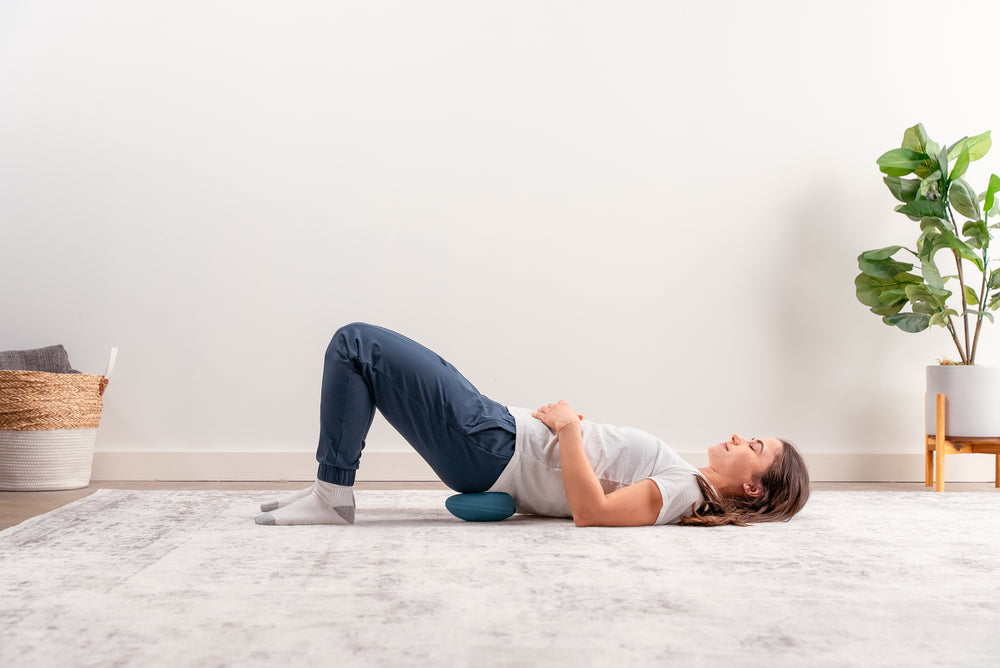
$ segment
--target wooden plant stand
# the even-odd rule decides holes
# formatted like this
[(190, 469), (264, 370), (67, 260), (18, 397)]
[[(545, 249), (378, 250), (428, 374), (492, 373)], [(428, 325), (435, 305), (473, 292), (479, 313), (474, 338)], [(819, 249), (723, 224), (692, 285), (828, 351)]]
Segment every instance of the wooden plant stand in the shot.
[(945, 456), (950, 454), (971, 453), (982, 453), (996, 455), (995, 487), (1000, 488), (1000, 436), (993, 438), (979, 438), (955, 439), (946, 437), (945, 418), (946, 395), (936, 394), (936, 435), (925, 435), (925, 486), (933, 485), (938, 492), (945, 490)]

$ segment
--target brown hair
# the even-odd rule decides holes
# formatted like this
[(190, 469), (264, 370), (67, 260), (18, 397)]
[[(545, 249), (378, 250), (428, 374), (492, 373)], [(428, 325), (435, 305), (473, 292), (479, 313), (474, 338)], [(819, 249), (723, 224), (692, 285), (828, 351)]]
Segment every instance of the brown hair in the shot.
[(682, 518), (679, 523), (688, 526), (718, 526), (732, 524), (742, 526), (766, 522), (787, 521), (806, 505), (809, 495), (809, 475), (802, 456), (791, 443), (781, 440), (783, 446), (781, 454), (755, 482), (761, 486), (762, 492), (758, 497), (723, 497), (700, 475), (695, 476), (705, 500), (700, 507), (692, 505), (692, 514)]

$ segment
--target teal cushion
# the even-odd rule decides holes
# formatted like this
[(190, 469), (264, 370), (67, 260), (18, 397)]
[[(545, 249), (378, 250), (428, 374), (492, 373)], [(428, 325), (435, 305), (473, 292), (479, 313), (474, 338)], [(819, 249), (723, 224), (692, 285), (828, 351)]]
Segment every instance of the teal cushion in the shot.
[(482, 493), (470, 493), (454, 495), (446, 499), (445, 506), (454, 515), (463, 520), (473, 522), (484, 522), (504, 520), (515, 513), (515, 502), (509, 494), (496, 492), (486, 492)]

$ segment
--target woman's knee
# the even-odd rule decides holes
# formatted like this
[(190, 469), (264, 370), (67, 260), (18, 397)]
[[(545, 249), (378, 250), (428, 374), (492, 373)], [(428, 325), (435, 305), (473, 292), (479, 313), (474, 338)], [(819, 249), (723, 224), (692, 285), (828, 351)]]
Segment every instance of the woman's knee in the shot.
[(352, 322), (351, 324), (342, 326), (335, 332), (330, 340), (330, 344), (326, 349), (327, 358), (332, 354), (338, 354), (345, 358), (352, 349), (357, 349), (357, 342), (364, 338), (367, 331), (371, 326), (361, 322)]
[(342, 359), (349, 359), (356, 356), (364, 341), (368, 339), (374, 326), (361, 322), (354, 322), (339, 328), (334, 334), (327, 348), (326, 357), (336, 356)]

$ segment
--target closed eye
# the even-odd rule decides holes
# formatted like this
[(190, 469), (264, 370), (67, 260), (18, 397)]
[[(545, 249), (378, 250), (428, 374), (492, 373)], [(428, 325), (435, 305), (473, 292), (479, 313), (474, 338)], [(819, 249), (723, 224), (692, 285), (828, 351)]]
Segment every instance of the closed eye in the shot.
[(758, 445), (759, 449), (757, 450), (758, 454), (763, 454), (764, 448), (765, 447), (763, 441), (760, 439), (755, 438), (754, 440), (753, 438), (753, 443)]

